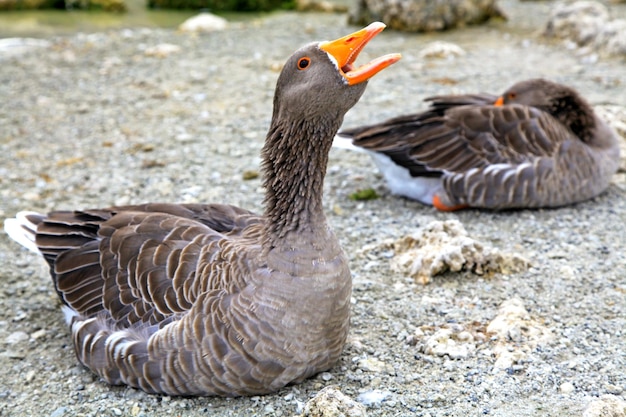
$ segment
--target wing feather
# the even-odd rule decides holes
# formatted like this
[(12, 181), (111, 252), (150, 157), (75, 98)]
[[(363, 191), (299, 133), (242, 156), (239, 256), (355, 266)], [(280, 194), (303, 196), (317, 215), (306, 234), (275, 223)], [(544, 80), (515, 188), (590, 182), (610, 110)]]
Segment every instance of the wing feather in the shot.
[[(220, 275), (220, 269), (245, 268), (244, 262), (226, 266), (218, 260), (230, 258), (230, 254), (217, 252), (240, 252), (239, 248), (233, 246), (231, 238), (239, 235), (250, 226), (262, 226), (261, 219), (252, 212), (228, 205), (203, 205), (147, 204), (73, 212), (54, 212), (38, 221), (36, 243), (50, 264), (55, 287), (65, 303), (78, 313), (88, 317), (103, 311), (123, 327), (136, 322), (157, 324), (188, 310), (200, 292), (223, 286), (223, 277), (208, 279), (206, 274)], [(239, 286), (234, 282), (225, 287), (232, 291)]]

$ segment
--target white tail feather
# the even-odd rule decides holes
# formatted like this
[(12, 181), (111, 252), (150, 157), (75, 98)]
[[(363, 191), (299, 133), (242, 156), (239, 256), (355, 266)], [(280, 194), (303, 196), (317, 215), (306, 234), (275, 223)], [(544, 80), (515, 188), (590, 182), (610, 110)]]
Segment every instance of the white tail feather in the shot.
[(38, 213), (25, 211), (17, 213), (15, 218), (5, 219), (4, 224), (4, 229), (8, 236), (24, 247), (35, 253), (40, 253), (36, 244), (35, 243), (35, 235), (37, 226), (31, 222), (26, 217), (27, 215), (32, 214), (38, 215)]
[(351, 138), (340, 135), (342, 134), (337, 134), (334, 138), (332, 146), (333, 148), (346, 149), (359, 152), (361, 153), (365, 153), (365, 150), (362, 148), (354, 145)]
[(79, 316), (79, 314), (77, 311), (66, 305), (62, 305), (62, 311), (64, 315), (65, 320), (68, 325), (72, 325), (72, 319), (75, 317)]

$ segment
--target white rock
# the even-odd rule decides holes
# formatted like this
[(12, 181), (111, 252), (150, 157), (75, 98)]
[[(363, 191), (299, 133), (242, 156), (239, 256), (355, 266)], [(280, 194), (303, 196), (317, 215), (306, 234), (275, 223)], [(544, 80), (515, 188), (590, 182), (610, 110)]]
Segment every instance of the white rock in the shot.
[(619, 397), (614, 395), (604, 395), (596, 400), (591, 402), (585, 410), (582, 417), (626, 417), (626, 402)]
[(557, 38), (575, 42), (578, 46), (585, 47), (590, 51), (600, 52), (609, 55), (626, 55), (626, 20), (622, 19), (611, 20), (608, 9), (603, 4), (593, 1), (579, 1), (569, 4), (558, 4), (552, 11), (543, 33), (547, 37)]
[(390, 244), (396, 256), (391, 261), (391, 266), (393, 270), (407, 274), (422, 284), (428, 283), (431, 277), (449, 270), (455, 272), (463, 270), (468, 270), (480, 275), (489, 272), (500, 272), (505, 274), (522, 270), (528, 267), (529, 262), (520, 256), (504, 254), (469, 237), (467, 232), (461, 223), (457, 220), (434, 221), (410, 235), (405, 236)]
[[(475, 344), (471, 342), (473, 337), (468, 338), (464, 331), (456, 332), (448, 328), (444, 328), (437, 331), (425, 340), (424, 353), (436, 356), (447, 356), (453, 359), (460, 359), (467, 358), (476, 348)], [(458, 336), (462, 333), (465, 340), (461, 340)]]
[(418, 56), (421, 58), (452, 58), (462, 56), (464, 56), (466, 53), (464, 49), (457, 45), (452, 43), (441, 41), (436, 41), (427, 45), (419, 52)]
[(596, 48), (600, 48), (610, 55), (626, 55), (626, 20), (622, 19), (615, 19), (604, 24), (595, 39), (593, 43)]
[(202, 13), (188, 19), (179, 26), (179, 30), (185, 32), (210, 32), (224, 30), (228, 24), (227, 20), (218, 16), (208, 13)]
[(334, 387), (327, 387), (323, 389), (314, 397), (305, 404), (303, 412), (303, 417), (329, 417), (333, 416), (360, 417), (366, 417), (367, 414), (365, 406), (353, 400)]
[(551, 12), (549, 19), (544, 30), (544, 35), (548, 37), (552, 37), (564, 39), (571, 39), (580, 45), (583, 45), (593, 41), (602, 27), (609, 19), (608, 9), (603, 5), (594, 1), (578, 1), (578, 2), (563, 4), (557, 4)]
[(152, 56), (162, 58), (166, 57), (172, 54), (180, 51), (180, 46), (172, 44), (166, 43), (162, 43), (164, 44), (159, 44), (155, 46), (146, 48), (144, 52), (146, 56)]
[(17, 331), (12, 333), (4, 340), (8, 344), (16, 344), (21, 342), (26, 341), (29, 339), (29, 335), (25, 332), (21, 331)]
[(51, 42), (42, 39), (28, 38), (5, 38), (0, 40), (0, 58), (6, 56), (16, 56), (33, 50), (46, 48), (50, 46)]
[(372, 405), (380, 404), (387, 398), (392, 394), (388, 391), (374, 390), (361, 393), (357, 398), (357, 401), (367, 406)]
[(372, 358), (363, 358), (365, 359), (360, 359), (358, 363), (358, 367), (364, 371), (377, 373), (384, 372), (390, 372), (389, 366), (385, 363), (379, 360)]
[(546, 344), (553, 340), (552, 332), (538, 320), (533, 319), (525, 308), (521, 299), (513, 298), (502, 303), (497, 316), (491, 322), (487, 328), (487, 333), (495, 335), (497, 339), (496, 345), (493, 349), (496, 359), (492, 371), (496, 372), (507, 369), (515, 364), (523, 361), (537, 346)]
[(562, 394), (569, 394), (575, 391), (575, 389), (574, 385), (570, 382), (565, 382), (560, 385), (559, 390)]

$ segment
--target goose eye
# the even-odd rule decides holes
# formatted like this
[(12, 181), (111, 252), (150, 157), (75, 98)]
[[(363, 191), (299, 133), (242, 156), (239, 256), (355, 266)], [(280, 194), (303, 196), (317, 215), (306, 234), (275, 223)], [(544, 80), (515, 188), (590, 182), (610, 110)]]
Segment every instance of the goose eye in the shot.
[(509, 93), (509, 100), (510, 98), (512, 100), (516, 98), (517, 94), (513, 92)]
[(303, 57), (298, 60), (297, 67), (300, 70), (304, 70), (309, 67), (311, 61), (309, 57)]

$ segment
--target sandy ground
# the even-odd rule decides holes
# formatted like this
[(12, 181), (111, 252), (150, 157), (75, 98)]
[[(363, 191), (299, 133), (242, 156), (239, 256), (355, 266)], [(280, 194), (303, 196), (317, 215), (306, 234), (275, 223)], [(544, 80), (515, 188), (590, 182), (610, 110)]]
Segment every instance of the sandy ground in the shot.
[[(0, 416), (186, 416), (293, 415), (324, 386), (336, 386), (353, 400), (367, 392), (385, 399), (367, 407), (370, 416), (580, 416), (591, 402), (608, 393), (624, 400), (626, 388), (626, 177), (621, 171), (607, 191), (594, 200), (561, 209), (496, 213), (472, 210), (448, 214), (390, 195), (367, 156), (333, 149), (326, 183), (325, 201), (329, 217), (351, 261), (354, 281), (352, 330), (341, 360), (334, 368), (303, 383), (268, 396), (236, 399), (158, 397), (123, 387), (110, 387), (77, 364), (63, 318), (43, 261), (0, 234)], [(232, 26), (226, 32), (196, 36), (161, 30), (133, 29), (49, 39), (50, 46), (0, 60), (0, 218), (11, 217), (16, 211), (84, 208), (151, 201), (226, 202), (261, 211), (260, 179), (243, 180), (244, 171), (258, 169), (260, 150), (269, 121), (277, 69), (290, 53), (305, 42), (336, 38), (352, 31), (344, 15), (279, 13)], [(368, 46), (360, 61), (389, 52), (403, 52), (404, 60), (374, 78), (360, 102), (345, 118), (346, 127), (422, 109), (421, 99), (434, 94), (502, 90), (519, 79), (541, 76), (573, 85), (595, 105), (623, 118), (626, 113), (626, 65), (623, 59), (599, 58), (538, 39), (536, 32), (545, 21), (551, 3), (517, 2), (502, 2), (512, 20), (443, 34), (417, 35), (386, 31)], [(425, 286), (390, 268), (391, 251), (376, 245), (411, 233), (435, 220), (457, 220), (481, 244), (528, 259), (532, 265), (521, 272), (478, 275), (468, 271), (442, 274)], [(458, 43), (467, 53), (454, 59), (424, 59), (418, 54), (426, 44), (439, 39)], [(163, 57), (146, 55), (146, 49), (164, 43), (179, 45), (179, 51)], [(372, 187), (382, 198), (355, 202), (348, 197), (357, 190)]]

